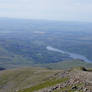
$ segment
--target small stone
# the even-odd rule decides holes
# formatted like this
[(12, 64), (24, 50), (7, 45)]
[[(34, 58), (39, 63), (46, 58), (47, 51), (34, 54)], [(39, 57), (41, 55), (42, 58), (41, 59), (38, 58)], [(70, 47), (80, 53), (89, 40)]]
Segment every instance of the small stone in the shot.
[(72, 87), (72, 89), (78, 89), (77, 86), (73, 86), (75, 87)]

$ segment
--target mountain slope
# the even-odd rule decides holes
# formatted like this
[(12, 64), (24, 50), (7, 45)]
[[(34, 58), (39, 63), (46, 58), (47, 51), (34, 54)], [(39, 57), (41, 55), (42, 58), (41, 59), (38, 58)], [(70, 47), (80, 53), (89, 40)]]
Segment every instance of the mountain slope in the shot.
[(8, 70), (0, 71), (0, 92), (15, 92), (17, 90), (22, 89), (26, 87), (26, 88), (37, 84), (48, 79), (50, 77), (58, 72), (57, 70), (54, 71), (42, 68), (18, 68), (16, 69), (12, 69)]
[(84, 69), (86, 68), (78, 67), (80, 68), (74, 68), (74, 69), (70, 71), (66, 71), (58, 73), (57, 72), (57, 77), (55, 78), (49, 79), (42, 83), (40, 83), (37, 85), (33, 86), (29, 88), (26, 88), (22, 90), (17, 91), (20, 92), (92, 92), (92, 72), (88, 70)]
[(23, 68), (8, 70), (0, 71), (0, 92), (76, 92), (74, 91), (79, 92), (92, 92), (92, 74), (91, 70), (92, 69), (88, 70), (82, 67), (77, 67), (79, 68), (75, 68), (68, 70), (51, 70), (43, 68)]

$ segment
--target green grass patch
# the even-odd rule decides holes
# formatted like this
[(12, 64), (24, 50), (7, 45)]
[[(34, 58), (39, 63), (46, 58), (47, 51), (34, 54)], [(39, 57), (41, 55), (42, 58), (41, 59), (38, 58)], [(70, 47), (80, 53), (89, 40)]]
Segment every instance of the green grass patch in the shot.
[(23, 90), (18, 91), (20, 92), (33, 92), (47, 87), (53, 86), (59, 83), (64, 82), (68, 80), (68, 78), (54, 79), (56, 78), (49, 80), (43, 83), (37, 85), (30, 88), (25, 89)]

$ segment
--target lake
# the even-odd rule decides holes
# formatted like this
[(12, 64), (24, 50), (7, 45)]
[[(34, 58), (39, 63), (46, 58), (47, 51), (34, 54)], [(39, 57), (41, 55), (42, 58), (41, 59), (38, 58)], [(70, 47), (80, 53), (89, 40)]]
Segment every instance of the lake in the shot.
[(55, 48), (51, 46), (47, 46), (46, 49), (50, 51), (58, 52), (64, 54), (68, 54), (71, 58), (75, 59), (79, 59), (83, 60), (87, 62), (91, 62), (88, 58), (82, 55), (78, 54), (65, 51)]

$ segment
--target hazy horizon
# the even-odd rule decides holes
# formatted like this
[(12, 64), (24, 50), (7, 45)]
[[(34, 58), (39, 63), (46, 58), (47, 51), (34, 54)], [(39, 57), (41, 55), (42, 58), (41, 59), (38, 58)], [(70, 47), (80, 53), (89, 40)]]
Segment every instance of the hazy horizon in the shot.
[(90, 0), (80, 0), (82, 1), (78, 0), (15, 0), (17, 1), (13, 0), (0, 0), (0, 18), (4, 17), (9, 18), (27, 19), (37, 19), (48, 20), (65, 21), (73, 21), (92, 22), (92, 11), (91, 13), (92, 9), (92, 1)]

